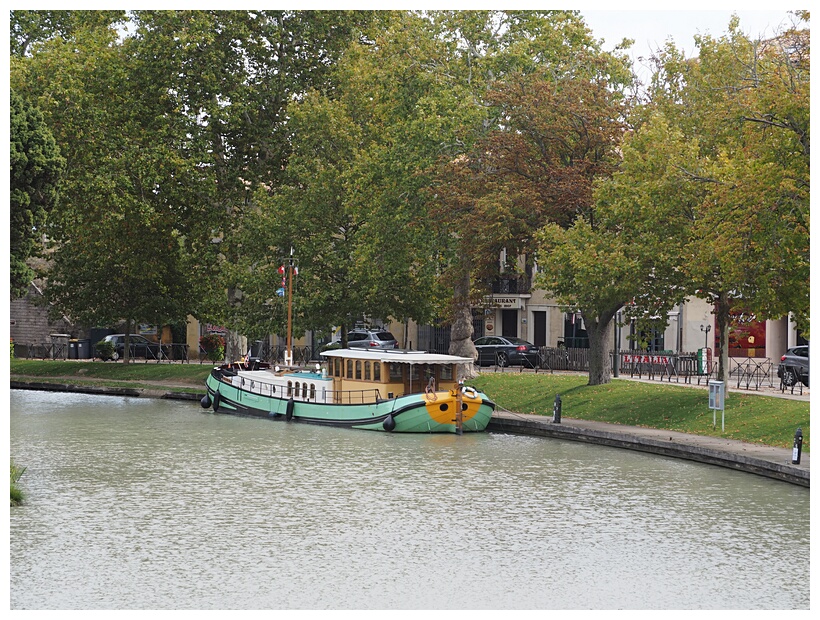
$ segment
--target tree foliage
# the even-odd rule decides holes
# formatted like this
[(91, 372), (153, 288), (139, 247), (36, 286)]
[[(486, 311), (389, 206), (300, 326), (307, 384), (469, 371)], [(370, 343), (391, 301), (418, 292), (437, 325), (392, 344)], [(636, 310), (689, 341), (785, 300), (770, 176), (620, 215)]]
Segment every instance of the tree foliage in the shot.
[(65, 164), (58, 147), (39, 110), (23, 100), (11, 89), (10, 97), (10, 285), (12, 296), (24, 295), (35, 273), (26, 263), (27, 258), (39, 255), (48, 214), (58, 202), (58, 186)]
[[(681, 156), (660, 163), (649, 148), (632, 152), (637, 158), (656, 161), (663, 173), (677, 180), (678, 194), (668, 192), (656, 198), (661, 209), (681, 208), (674, 217), (686, 219), (686, 226), (677, 230), (672, 245), (678, 248), (679, 269), (688, 281), (688, 290), (713, 302), (718, 319), (722, 377), (728, 365), (729, 309), (733, 301), (740, 301), (746, 310), (762, 318), (776, 319), (791, 312), (803, 330), (808, 331), (809, 291), (809, 135), (809, 31), (795, 27), (767, 40), (752, 39), (742, 33), (735, 18), (723, 37), (696, 37), (697, 58), (686, 59), (671, 45), (658, 57), (647, 111), (673, 128)], [(643, 179), (635, 178), (636, 192)], [(638, 131), (651, 131), (651, 123)], [(687, 197), (686, 205), (678, 204), (683, 196)]]

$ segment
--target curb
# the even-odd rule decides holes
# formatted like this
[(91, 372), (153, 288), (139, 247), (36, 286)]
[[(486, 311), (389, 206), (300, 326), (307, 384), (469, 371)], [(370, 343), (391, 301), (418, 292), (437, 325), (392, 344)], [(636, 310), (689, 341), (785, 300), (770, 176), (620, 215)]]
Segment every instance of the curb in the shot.
[(101, 395), (122, 396), (144, 398), (156, 398), (178, 400), (199, 401), (204, 394), (204, 390), (201, 394), (136, 388), (96, 386), (42, 382), (15, 381), (11, 380), (10, 385), (11, 389), (18, 389), (60, 392), (68, 392)]
[(659, 436), (668, 436), (669, 440), (639, 435), (629, 431), (630, 427), (621, 430), (618, 425), (597, 423), (597, 428), (584, 427), (567, 420), (557, 424), (548, 419), (538, 419), (540, 416), (502, 415), (495, 413), (486, 429), (491, 432), (502, 432), (554, 438), (629, 449), (664, 456), (685, 459), (755, 474), (806, 487), (810, 487), (810, 474), (807, 458), (804, 466), (793, 465), (785, 459), (791, 455), (789, 450), (772, 448), (773, 453), (783, 457), (782, 461), (743, 454), (749, 444), (733, 441), (733, 450), (716, 449), (703, 444), (708, 442), (708, 437), (699, 442), (699, 436), (686, 435), (686, 440), (692, 443), (682, 443), (673, 439), (676, 433), (665, 431), (653, 432)]

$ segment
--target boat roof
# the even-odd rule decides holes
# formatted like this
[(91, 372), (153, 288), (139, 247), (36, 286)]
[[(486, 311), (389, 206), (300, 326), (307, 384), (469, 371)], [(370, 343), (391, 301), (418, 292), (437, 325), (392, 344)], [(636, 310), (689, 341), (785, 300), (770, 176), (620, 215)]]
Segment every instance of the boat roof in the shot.
[(335, 349), (320, 353), (321, 355), (330, 358), (356, 359), (395, 363), (418, 364), (436, 364), (440, 365), (451, 364), (474, 363), (473, 358), (430, 353), (422, 351), (408, 351), (397, 349), (374, 350), (366, 349)]

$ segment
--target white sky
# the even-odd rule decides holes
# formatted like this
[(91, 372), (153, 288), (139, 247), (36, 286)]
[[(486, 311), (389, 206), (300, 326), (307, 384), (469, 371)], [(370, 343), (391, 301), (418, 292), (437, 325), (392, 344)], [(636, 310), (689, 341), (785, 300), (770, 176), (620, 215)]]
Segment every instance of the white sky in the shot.
[[(612, 50), (624, 37), (635, 40), (629, 52), (636, 70), (641, 75), (639, 57), (648, 57), (670, 39), (689, 57), (695, 54), (694, 35), (707, 34), (718, 37), (725, 33), (732, 15), (737, 14), (740, 20), (740, 29), (751, 37), (772, 36), (778, 29), (791, 23), (792, 16), (787, 12), (797, 7), (774, 10), (754, 10), (754, 2), (746, 2), (747, 9), (718, 9), (710, 10), (694, 8), (690, 10), (681, 10), (677, 4), (666, 10), (647, 10), (639, 8), (626, 8), (619, 10), (610, 10), (600, 3), (581, 3), (590, 9), (580, 8), (585, 21), (592, 31), (595, 38), (604, 40), (603, 49)], [(712, 6), (719, 6), (721, 2), (715, 2)]]

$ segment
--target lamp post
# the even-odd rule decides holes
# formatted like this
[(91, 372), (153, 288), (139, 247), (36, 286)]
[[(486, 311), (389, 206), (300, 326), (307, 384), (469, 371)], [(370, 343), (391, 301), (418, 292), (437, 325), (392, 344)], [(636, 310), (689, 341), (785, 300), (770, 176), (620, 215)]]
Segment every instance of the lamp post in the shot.
[(700, 325), (700, 329), (705, 332), (705, 348), (709, 349), (708, 344), (708, 335), (711, 330), (712, 326), (708, 324), (706, 325)]

